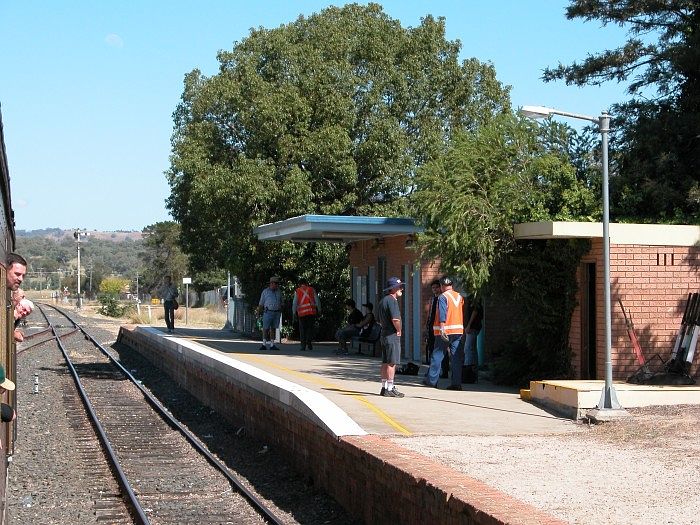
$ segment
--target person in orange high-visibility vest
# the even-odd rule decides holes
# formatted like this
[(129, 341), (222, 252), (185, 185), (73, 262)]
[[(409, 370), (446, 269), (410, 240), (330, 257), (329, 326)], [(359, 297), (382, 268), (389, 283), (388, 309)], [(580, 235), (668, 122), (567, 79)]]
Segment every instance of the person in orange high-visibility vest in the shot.
[(299, 325), (301, 349), (303, 351), (313, 349), (312, 342), (314, 331), (316, 318), (320, 311), (321, 305), (317, 294), (313, 287), (309, 286), (308, 280), (300, 279), (300, 286), (296, 289), (293, 300), (292, 307), (293, 316), (298, 319)]
[(432, 355), (430, 366), (423, 381), (426, 386), (437, 387), (440, 374), (443, 356), (449, 351), (451, 361), (451, 383), (446, 389), (451, 390), (461, 390), (461, 378), (463, 358), (463, 347), (459, 344), (464, 332), (463, 319), (463, 298), (457, 291), (453, 290), (453, 283), (450, 277), (445, 276), (440, 279), (442, 293), (438, 299), (438, 311), (433, 327), (433, 332), (437, 343)]

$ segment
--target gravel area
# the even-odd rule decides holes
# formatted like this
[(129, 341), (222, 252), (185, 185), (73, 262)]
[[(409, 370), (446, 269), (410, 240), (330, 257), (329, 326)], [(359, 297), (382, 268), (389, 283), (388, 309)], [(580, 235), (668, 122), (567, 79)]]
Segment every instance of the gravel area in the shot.
[(558, 435), (528, 436), (455, 436), (395, 438), (394, 442), (435, 459), (572, 524), (613, 524), (617, 525), (700, 524), (700, 443), (696, 434), (700, 428), (700, 406), (674, 406), (628, 409), (631, 417), (626, 420), (591, 426), (582, 425), (581, 431)]
[[(78, 462), (75, 430), (66, 417), (62, 401), (62, 383), (72, 379), (63, 372), (62, 358), (58, 350), (46, 350), (47, 344), (18, 354), (18, 431), (14, 457), (10, 468), (8, 498), (8, 523), (97, 523), (89, 498), (90, 490), (115, 490), (92, 486), (89, 479), (90, 474), (70, 469)], [(225, 424), (209, 409), (171, 382), (133, 351), (121, 345), (115, 345), (113, 349), (118, 354), (121, 361), (144, 385), (216, 455), (235, 472), (289, 523), (354, 525), (360, 523), (347, 515), (337, 503), (296, 473), (274, 449), (245, 435), (245, 430)], [(91, 333), (107, 347), (114, 343), (121, 322), (101, 317), (84, 319)], [(39, 373), (40, 395), (31, 394), (34, 372)], [(29, 333), (32, 323), (40, 323), (39, 314), (31, 314)]]

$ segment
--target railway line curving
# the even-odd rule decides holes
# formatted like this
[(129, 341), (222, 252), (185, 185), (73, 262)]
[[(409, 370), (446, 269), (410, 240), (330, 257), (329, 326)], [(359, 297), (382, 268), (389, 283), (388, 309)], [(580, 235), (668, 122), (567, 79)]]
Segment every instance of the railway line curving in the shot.
[[(47, 447), (61, 464), (58, 473), (70, 485), (74, 504), (86, 510), (77, 521), (74, 514), (69, 521), (82, 523), (297, 523), (290, 515), (271, 507), (250, 488), (247, 480), (240, 480), (185, 428), (179, 429), (177, 420), (164, 408), (164, 415), (155, 415), (153, 407), (161, 404), (108, 351), (55, 309), (41, 306), (53, 323), (57, 338), (50, 337), (35, 314), (31, 330), (38, 335), (20, 350), (19, 368), (25, 378), (29, 369), (37, 370), (37, 377), (50, 373), (58, 381), (48, 393), (44, 391), (44, 377), (39, 378), (37, 389), (44, 402), (56, 401), (63, 414), (56, 408), (56, 428), (70, 436), (73, 447), (57, 444)], [(26, 470), (14, 472), (24, 451), (23, 438), (40, 439), (37, 435), (25, 434), (21, 423), (16, 460), (10, 469), (13, 481), (8, 510), (12, 520), (40, 523), (56, 523), (56, 515), (41, 515), (41, 509), (55, 506), (61, 497), (54, 488), (51, 494), (35, 485), (42, 485), (40, 480), (25, 478)], [(60, 363), (55, 341), (60, 341), (80, 381), (91, 408), (85, 408), (70, 380), (65, 364)], [(91, 428), (99, 428), (97, 423), (87, 423), (86, 415), (92, 411), (96, 415), (103, 434), (101, 446)], [(27, 418), (32, 429), (38, 429), (41, 425), (22, 413), (33, 405), (20, 402), (19, 409), (22, 424)], [(19, 399), (26, 397), (35, 402), (39, 399), (25, 380)], [(119, 466), (108, 465), (102, 450), (113, 449)], [(125, 475), (119, 486), (110, 473), (120, 471)], [(123, 504), (121, 494), (133, 493), (133, 503)]]

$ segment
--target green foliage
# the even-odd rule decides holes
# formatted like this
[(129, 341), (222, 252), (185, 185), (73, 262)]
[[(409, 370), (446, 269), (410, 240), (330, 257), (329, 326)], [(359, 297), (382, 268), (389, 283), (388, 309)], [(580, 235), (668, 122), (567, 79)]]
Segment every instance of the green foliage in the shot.
[(125, 314), (126, 306), (120, 304), (118, 297), (112, 294), (98, 294), (98, 300), (101, 305), (100, 309), (98, 311), (103, 315), (110, 317), (120, 317)]
[(125, 308), (119, 302), (119, 295), (123, 290), (129, 286), (129, 280), (115, 276), (111, 276), (102, 280), (100, 284), (98, 299), (101, 305), (99, 312), (104, 315), (111, 317), (119, 317), (124, 314)]
[(571, 220), (589, 216), (595, 212), (596, 200), (586, 181), (579, 180), (566, 152), (566, 141), (552, 142), (552, 128), (538, 126), (510, 115), (503, 115), (472, 133), (457, 136), (444, 156), (424, 166), (416, 179), (417, 189), (412, 199), (416, 217), (423, 223), (425, 230), (419, 238), (420, 249), (425, 256), (440, 258), (442, 270), (460, 278), (466, 289), (479, 290), (489, 281), (491, 270), (496, 262), (514, 248), (512, 228), (514, 223), (541, 220)]
[[(416, 168), (439, 155), (456, 129), (474, 129), (509, 108), (508, 90), (497, 81), (493, 67), (473, 59), (459, 62), (460, 43), (445, 39), (445, 20), (426, 16), (418, 27), (405, 29), (375, 4), (333, 7), (274, 29), (257, 28), (231, 50), (219, 52), (220, 73), (208, 78), (195, 70), (186, 76), (182, 100), (174, 115), (173, 153), (168, 178), (171, 190), (167, 205), (182, 228), (182, 243), (195, 273), (223, 267), (240, 277), (250, 301), (255, 301), (270, 274), (281, 274), (290, 284), (312, 267), (321, 292), (348, 285), (343, 247), (258, 242), (252, 233), (255, 226), (309, 213), (352, 215), (405, 215), (406, 196), (413, 191)], [(342, 292), (334, 292), (329, 300), (338, 311)]]
[(618, 173), (611, 181), (611, 212), (615, 220), (698, 223), (700, 219), (700, 174), (697, 169), (700, 157), (700, 70), (698, 66), (700, 54), (700, 4), (692, 0), (672, 0), (661, 2), (630, 0), (612, 2), (605, 0), (572, 0), (567, 10), (568, 19), (599, 20), (604, 25), (613, 24), (628, 28), (628, 40), (618, 48), (588, 55), (583, 61), (544, 70), (544, 81), (561, 80), (573, 85), (598, 84), (608, 81), (629, 82), (628, 91), (632, 98), (629, 102), (617, 104), (611, 109), (612, 125), (613, 166)]
[(106, 294), (113, 295), (117, 296), (125, 289), (129, 286), (129, 280), (122, 278), (114, 276), (110, 276), (102, 280), (100, 284), (99, 289), (100, 293)]
[[(56, 235), (49, 237), (38, 236), (33, 231), (31, 236), (18, 235), (16, 250), (26, 258), (29, 264), (29, 274), (26, 284), (27, 288), (38, 287), (45, 288), (47, 283), (51, 289), (67, 286), (72, 293), (77, 292), (77, 280), (75, 274), (77, 267), (77, 248), (73, 237), (64, 236), (65, 231), (51, 229)], [(106, 275), (131, 275), (138, 266), (142, 241), (129, 239), (117, 242), (91, 236), (81, 243), (81, 292), (88, 293), (98, 289), (99, 284)], [(37, 275), (41, 268), (41, 278)]]
[(170, 221), (163, 221), (145, 227), (142, 232), (144, 236), (143, 249), (140, 253), (141, 281), (141, 287), (152, 292), (159, 286), (165, 276), (170, 275), (176, 284), (183, 277), (187, 275), (188, 259), (181, 249), (180, 240), (181, 229), (177, 223)]
[(508, 303), (512, 308), (521, 328), (517, 339), (513, 339), (494, 352), (491, 366), (492, 378), (496, 383), (523, 386), (528, 385), (530, 380), (572, 378), (569, 338), (572, 314), (576, 304), (576, 272), (582, 255), (590, 249), (589, 241), (578, 240), (560, 241), (523, 241), (497, 265), (490, 285), (495, 296)]

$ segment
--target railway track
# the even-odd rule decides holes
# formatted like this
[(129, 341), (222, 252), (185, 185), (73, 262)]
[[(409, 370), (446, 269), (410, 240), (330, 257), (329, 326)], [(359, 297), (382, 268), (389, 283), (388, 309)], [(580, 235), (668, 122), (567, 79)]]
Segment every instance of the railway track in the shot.
[[(50, 330), (35, 332), (37, 341), (22, 350), (54, 340), (60, 347), (77, 388), (72, 392), (64, 392), (71, 424), (75, 428), (81, 456), (92, 466), (86, 470), (95, 478), (86, 485), (102, 487), (92, 496), (99, 496), (93, 503), (98, 522), (119, 523), (242, 523), (284, 523), (281, 519), (220, 462), (185, 428), (103, 347), (61, 310), (49, 305), (39, 305), (40, 310)], [(106, 471), (111, 471), (117, 481), (109, 486), (100, 480)], [(102, 456), (108, 458), (108, 467), (101, 467)]]

